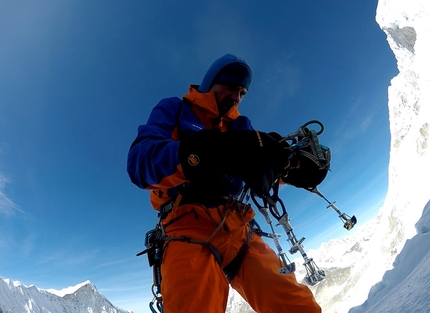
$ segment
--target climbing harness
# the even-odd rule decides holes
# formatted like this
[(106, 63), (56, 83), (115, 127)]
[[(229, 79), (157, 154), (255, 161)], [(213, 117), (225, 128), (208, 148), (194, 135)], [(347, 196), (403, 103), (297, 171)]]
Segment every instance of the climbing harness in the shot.
[[(299, 252), (304, 260), (303, 264), (306, 270), (305, 281), (310, 285), (314, 285), (323, 280), (327, 274), (317, 266), (312, 258), (307, 255), (303, 245), (305, 238), (303, 236), (299, 241), (294, 233), (285, 205), (278, 195), (281, 181), (296, 187), (305, 189), (323, 198), (338, 215), (343, 223), (343, 227), (349, 231), (357, 224), (357, 218), (342, 212), (319, 191), (317, 187), (325, 178), (330, 168), (331, 150), (327, 147), (320, 144), (318, 136), (324, 131), (324, 125), (315, 119), (299, 127), (297, 131), (279, 139), (280, 143), (291, 152), (289, 157), (290, 165), (273, 184), (270, 191), (266, 195), (258, 196), (252, 192), (246, 184), (238, 196), (227, 198), (225, 204), (228, 208), (221, 222), (208, 239), (204, 241), (195, 240), (188, 237), (170, 237), (166, 236), (162, 222), (172, 210), (181, 203), (181, 194), (164, 205), (159, 209), (158, 220), (155, 228), (147, 232), (145, 238), (145, 250), (137, 254), (137, 256), (147, 254), (150, 267), (153, 267), (153, 281), (152, 292), (154, 297), (149, 306), (152, 313), (163, 313), (163, 303), (161, 287), (161, 270), (162, 258), (165, 247), (172, 241), (179, 241), (204, 245), (211, 251), (220, 266), (222, 262), (220, 252), (208, 242), (223, 225), (230, 209), (244, 211), (251, 210), (250, 199), (265, 219), (271, 230), (271, 233), (264, 232), (254, 218), (248, 223), (249, 229), (246, 241), (240, 249), (238, 255), (223, 270), (229, 282), (238, 271), (248, 250), (250, 241), (253, 234), (273, 239), (282, 266), (279, 270), (280, 275), (295, 272), (296, 268), (295, 263), (290, 261), (287, 255), (283, 250), (279, 240), (281, 235), (276, 233), (274, 227), (280, 225), (284, 229), (290, 246), (289, 253), (292, 255)], [(320, 127), (318, 131), (312, 130), (309, 126), (314, 124)], [(271, 217), (275, 218), (278, 224), (274, 226)], [(183, 215), (175, 219), (180, 219)]]
[[(145, 250), (137, 254), (137, 257), (147, 253), (149, 266), (153, 268), (153, 279), (152, 292), (154, 297), (149, 304), (150, 309), (152, 313), (163, 313), (163, 301), (161, 293), (161, 270), (162, 258), (164, 251), (168, 244), (174, 241), (178, 241), (195, 244), (200, 244), (208, 248), (221, 268), (222, 260), (221, 253), (209, 242), (214, 235), (222, 228), (230, 211), (235, 211), (244, 216), (252, 207), (248, 204), (241, 203), (234, 197), (228, 197), (225, 203), (225, 213), (220, 223), (212, 233), (205, 241), (197, 240), (185, 236), (177, 237), (172, 237), (166, 236), (165, 229), (170, 224), (179, 219), (189, 212), (183, 214), (172, 220), (167, 225), (163, 225), (163, 221), (171, 211), (181, 203), (181, 194), (175, 198), (163, 205), (159, 210), (158, 217), (158, 221), (154, 229), (147, 232), (145, 238)], [(229, 283), (237, 273), (248, 251), (251, 238), (254, 232), (251, 226), (247, 232), (246, 241), (241, 247), (235, 258), (231, 261), (222, 269)]]

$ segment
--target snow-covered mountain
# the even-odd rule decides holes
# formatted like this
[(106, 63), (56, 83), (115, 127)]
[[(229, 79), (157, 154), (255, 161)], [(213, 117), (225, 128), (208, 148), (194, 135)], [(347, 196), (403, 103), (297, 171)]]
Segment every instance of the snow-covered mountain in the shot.
[[(311, 288), (324, 312), (337, 313), (430, 312), (430, 299), (428, 295), (430, 284), (429, 238), (430, 222), (430, 190), (429, 186), (430, 168), (429, 136), (430, 128), (430, 27), (430, 2), (426, 0), (380, 0), (378, 4), (376, 20), (387, 36), (387, 40), (397, 60), (398, 74), (392, 81), (388, 91), (389, 97), (388, 101), (391, 137), (388, 192), (384, 204), (375, 219), (357, 228), (355, 236), (331, 241), (322, 245), (317, 251), (308, 251), (319, 267), (324, 269), (327, 274), (326, 279)], [(240, 302), (238, 295), (232, 291), (227, 312), (252, 312)], [(297, 269), (296, 274), (299, 281), (304, 275), (304, 269), (301, 265), (302, 260), (296, 260)], [(365, 302), (362, 306), (348, 310)], [(414, 227), (422, 213), (422, 217)]]
[[(381, 249), (391, 249), (396, 252), (403, 248), (392, 264), (393, 269), (385, 273), (382, 280), (369, 291), (367, 303), (350, 311), (355, 313), (374, 312), (430, 312), (430, 302), (428, 291), (430, 285), (429, 238), (430, 190), (428, 180), (430, 173), (429, 129), (430, 123), (430, 62), (428, 58), (430, 54), (430, 2), (423, 0), (400, 1), (396, 0), (379, 0), (376, 19), (381, 28), (387, 35), (388, 42), (396, 57), (399, 73), (392, 81), (388, 91), (391, 140), (389, 174), (389, 187), (385, 202), (378, 216), (380, 221), (378, 227), (385, 229), (384, 236), (372, 238), (374, 242), (382, 240)], [(422, 214), (420, 221), (413, 227)], [(374, 259), (380, 255), (372, 255)]]
[(0, 278), (0, 313), (54, 313), (58, 312), (77, 313), (131, 313), (128, 311), (122, 310), (116, 307), (107, 299), (101, 294), (91, 282), (87, 281), (78, 285), (60, 290), (49, 289), (49, 290), (40, 289), (32, 285), (28, 286), (16, 281)]

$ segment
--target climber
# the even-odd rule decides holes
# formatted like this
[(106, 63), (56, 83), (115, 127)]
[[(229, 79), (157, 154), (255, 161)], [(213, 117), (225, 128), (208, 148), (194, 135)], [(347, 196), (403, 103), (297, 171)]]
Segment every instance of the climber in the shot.
[(245, 183), (255, 195), (263, 195), (269, 191), (273, 183), (289, 167), (289, 151), (269, 134), (254, 130), (249, 119), (239, 114), (238, 107), (249, 89), (253, 72), (246, 61), (231, 54), (227, 54), (216, 60), (208, 69), (200, 85), (191, 85), (188, 92), (182, 99), (175, 97), (163, 99), (153, 108), (146, 124), (139, 126), (137, 136), (129, 150), (127, 170), (132, 182), (140, 188), (150, 190), (150, 200), (153, 208), (161, 212), (164, 245), (161, 268), (161, 291), (165, 313), (225, 312), (230, 284), (251, 306), (257, 312), (289, 312), (316, 313), (321, 311), (309, 288), (297, 282), (294, 273), (282, 274), (277, 270), (282, 266), (277, 254), (247, 225), (255, 215), (251, 206), (238, 203), (234, 198), (240, 191)]

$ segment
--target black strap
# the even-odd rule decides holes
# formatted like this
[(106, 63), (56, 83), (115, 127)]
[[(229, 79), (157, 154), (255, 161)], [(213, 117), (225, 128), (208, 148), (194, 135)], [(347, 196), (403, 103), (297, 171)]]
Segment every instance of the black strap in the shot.
[(208, 248), (210, 251), (214, 256), (220, 267), (222, 263), (222, 259), (221, 254), (218, 249), (215, 248), (211, 243), (192, 239), (192, 238), (184, 236), (180, 236), (182, 237), (163, 237), (163, 241), (164, 239), (168, 244), (172, 241), (179, 241), (187, 243), (200, 244)]
[(245, 244), (243, 244), (238, 253), (236, 257), (223, 268), (223, 270), (227, 278), (229, 283), (230, 283), (233, 278), (235, 277), (241, 266), (245, 257), (248, 253), (251, 240), (251, 239), (253, 235), (253, 231), (252, 227), (249, 227), (249, 230), (247, 236), (247, 240)]
[(159, 210), (160, 220), (162, 220), (166, 218), (169, 213), (173, 210), (177, 197), (174, 197), (174, 198), (165, 203), (160, 206)]
[[(249, 249), (249, 242), (243, 244), (240, 249), (236, 257), (223, 268), (223, 270), (227, 278), (229, 283), (236, 275), (239, 270), (242, 263)], [(199, 241), (185, 236), (180, 237), (166, 237), (162, 239), (166, 240), (169, 244), (169, 242), (174, 241), (179, 241), (183, 242), (188, 243), (200, 244), (208, 248), (215, 258), (215, 259), (220, 267), (222, 263), (222, 258), (220, 253), (218, 249), (208, 242)]]
[(236, 275), (239, 270), (244, 259), (249, 249), (249, 245), (247, 244), (243, 244), (238, 253), (236, 257), (228, 264), (223, 269), (224, 272), (230, 284), (231, 281)]

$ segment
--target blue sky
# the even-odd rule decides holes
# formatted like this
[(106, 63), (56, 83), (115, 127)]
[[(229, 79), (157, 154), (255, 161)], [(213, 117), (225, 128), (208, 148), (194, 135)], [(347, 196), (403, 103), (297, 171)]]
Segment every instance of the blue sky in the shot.
[[(126, 155), (139, 125), (145, 123), (152, 108), (161, 98), (186, 94), (189, 83), (199, 84), (210, 63), (225, 53), (233, 53), (246, 59), (254, 71), (254, 80), (240, 108), (241, 113), (250, 117), (256, 129), (289, 134), (310, 119), (323, 121), (326, 129), (321, 138), (322, 143), (331, 147), (333, 156), (332, 171), (320, 187), (321, 191), (344, 212), (357, 215), (360, 223), (373, 217), (382, 204), (387, 188), (387, 168), (389, 157), (389, 134), (387, 91), (391, 78), (397, 74), (396, 61), (375, 19), (377, 1), (198, 1), (18, 1), (0, 2), (0, 276), (45, 288), (60, 289), (89, 279), (118, 307), (146, 313), (152, 280), (146, 257), (134, 257), (143, 247), (144, 234), (155, 224), (156, 214), (149, 206), (148, 193), (132, 185), (126, 173)], [(347, 235), (335, 213), (327, 209), (325, 201), (306, 191), (285, 186), (281, 192), (297, 237), (306, 236), (305, 248), (315, 248), (331, 238)], [(287, 251), (288, 246), (284, 235), (280, 240)]]

